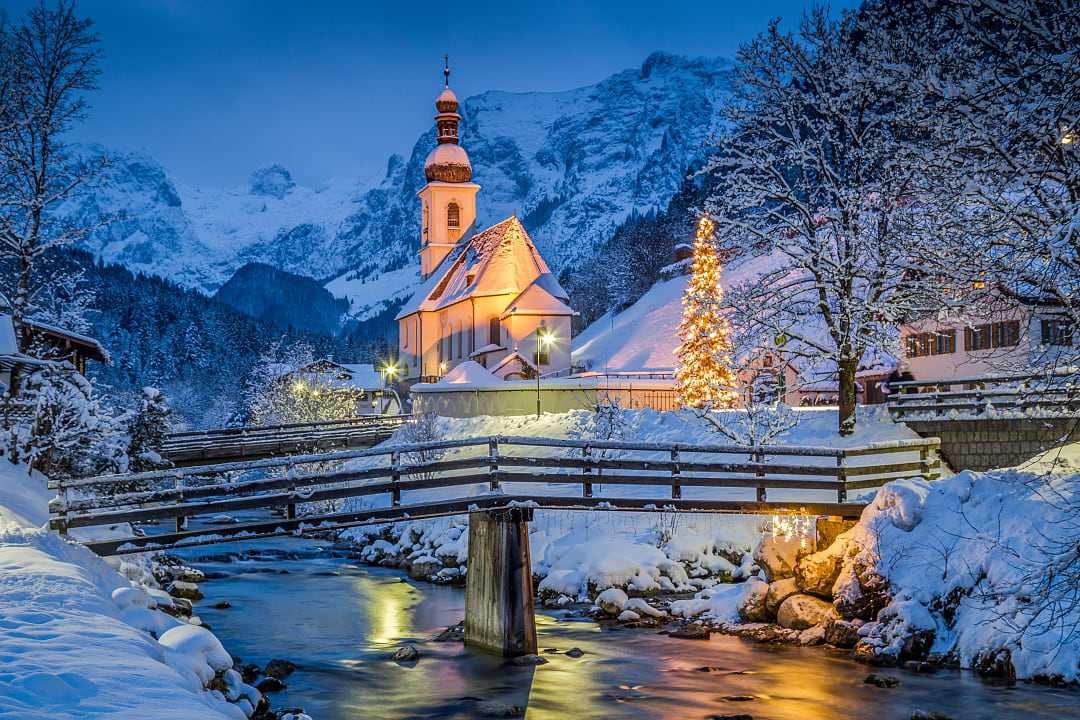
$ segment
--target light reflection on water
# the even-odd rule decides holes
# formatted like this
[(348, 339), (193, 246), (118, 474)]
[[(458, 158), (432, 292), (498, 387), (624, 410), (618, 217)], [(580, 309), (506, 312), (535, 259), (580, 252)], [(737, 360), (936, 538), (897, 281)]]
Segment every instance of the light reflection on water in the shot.
[[(527, 707), (527, 720), (561, 720), (565, 718), (704, 718), (710, 715), (749, 713), (757, 720), (831, 720), (835, 718), (909, 719), (914, 709), (937, 710), (959, 720), (1017, 718), (1028, 720), (1080, 718), (1080, 692), (1019, 685), (1011, 688), (984, 683), (969, 673), (947, 670), (928, 676), (887, 669), (902, 680), (899, 689), (885, 690), (862, 684), (869, 669), (833, 650), (758, 645), (720, 636), (708, 642), (674, 640), (647, 630), (602, 630), (592, 621), (557, 618), (538, 611), (540, 648), (582, 648), (587, 654), (576, 660), (561, 654), (544, 654), (550, 663), (534, 669), (517, 667), (497, 658), (465, 650), (461, 642), (431, 643), (434, 634), (464, 618), (463, 590), (403, 581), (399, 572), (358, 566), (324, 554), (298, 560), (195, 561), (200, 569), (229, 575), (205, 582), (199, 612), (233, 653), (261, 665), (275, 656), (293, 660), (300, 669), (286, 680), (289, 689), (271, 696), (275, 707), (302, 706), (317, 720), (479, 717), (481, 701)], [(422, 658), (412, 667), (397, 665), (389, 656), (404, 642), (417, 642)], [(306, 539), (251, 543), (252, 548), (313, 549), (320, 544)], [(191, 559), (238, 548), (234, 545), (185, 551)], [(227, 599), (233, 608), (217, 611), (208, 605)], [(732, 699), (752, 695), (751, 702)]]

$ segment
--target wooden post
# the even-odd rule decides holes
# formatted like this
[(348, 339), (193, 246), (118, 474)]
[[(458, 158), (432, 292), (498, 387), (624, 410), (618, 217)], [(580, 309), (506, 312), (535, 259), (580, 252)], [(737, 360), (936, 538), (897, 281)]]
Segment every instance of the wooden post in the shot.
[(527, 524), (532, 518), (532, 508), (516, 507), (506, 509), (472, 512), (469, 516), (469, 543), (466, 582), (465, 642), (467, 646), (506, 657), (536, 654), (537, 646), (531, 564)]
[(400, 479), (401, 475), (400, 468), (400, 452), (394, 451), (390, 454), (392, 487), (391, 496), (392, 506), (396, 507), (401, 504), (401, 496)]
[(920, 474), (926, 479), (931, 479), (929, 461), (929, 448), (926, 444), (920, 447)]
[(751, 457), (754, 462), (758, 463), (759, 467), (755, 469), (755, 474), (758, 481), (756, 496), (758, 502), (766, 502), (765, 472), (762, 466), (764, 457), (760, 450), (756, 450), (752, 453)]
[(498, 492), (500, 488), (496, 473), (498, 472), (498, 439), (493, 437), (489, 439), (489, 473), (490, 477), (489, 488), (490, 492)]
[(680, 480), (679, 451), (677, 447), (671, 450), (671, 460), (672, 464), (671, 475), (671, 495), (672, 499), (679, 499), (682, 497)]
[[(287, 506), (286, 518), (291, 520), (296, 518), (296, 502), (290, 502)], [(294, 482), (295, 468), (291, 463), (287, 467), (286, 472), (289, 480)], [(289, 488), (290, 496), (294, 498), (296, 490), (295, 483), (291, 481)]]
[(589, 446), (585, 445), (582, 451), (582, 455), (584, 463), (582, 470), (582, 489), (584, 497), (593, 497), (591, 452)]
[[(176, 502), (178, 506), (183, 505), (182, 488), (182, 476), (178, 473), (174, 478), (174, 487), (177, 491)], [(183, 516), (178, 513), (175, 519), (175, 531), (180, 533), (183, 529), (184, 531), (185, 523)]]
[(846, 483), (847, 479), (846, 460), (846, 453), (841, 450), (837, 456), (837, 479), (840, 484), (837, 491), (838, 495), (838, 503), (845, 503), (847, 500), (847, 492)]

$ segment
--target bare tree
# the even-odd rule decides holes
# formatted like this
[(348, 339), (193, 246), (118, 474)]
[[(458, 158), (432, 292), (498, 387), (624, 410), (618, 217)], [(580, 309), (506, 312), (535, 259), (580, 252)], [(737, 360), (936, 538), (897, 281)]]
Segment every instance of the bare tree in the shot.
[(863, 359), (895, 346), (897, 322), (908, 314), (920, 295), (916, 259), (922, 256), (932, 219), (913, 190), (923, 163), (909, 141), (910, 113), (895, 88), (864, 69), (873, 62), (887, 62), (881, 55), (888, 47), (871, 35), (855, 40), (859, 27), (850, 13), (834, 21), (820, 8), (804, 18), (798, 36), (781, 32), (775, 21), (763, 35), (741, 48), (733, 99), (725, 113), (732, 129), (717, 141), (719, 152), (707, 170), (716, 173), (720, 183), (707, 205), (717, 224), (717, 243), (737, 259), (756, 258), (757, 271), (746, 282), (726, 289), (736, 335), (736, 350), (775, 345), (799, 369), (828, 376), (838, 381), (840, 433), (850, 434), (855, 426), (856, 374)]
[(85, 93), (96, 88), (101, 50), (90, 20), (77, 17), (74, 1), (60, 0), (51, 8), (42, 3), (32, 8), (20, 25), (1, 30), (0, 45), (4, 69), (0, 74), (0, 257), (13, 277), (12, 314), (17, 327), (26, 315), (36, 289), (47, 280), (38, 277), (39, 261), (49, 249), (79, 241), (91, 228), (74, 225), (56, 212), (58, 206), (99, 173), (105, 161), (100, 158), (87, 160), (72, 153), (63, 142), (65, 134), (86, 115)]

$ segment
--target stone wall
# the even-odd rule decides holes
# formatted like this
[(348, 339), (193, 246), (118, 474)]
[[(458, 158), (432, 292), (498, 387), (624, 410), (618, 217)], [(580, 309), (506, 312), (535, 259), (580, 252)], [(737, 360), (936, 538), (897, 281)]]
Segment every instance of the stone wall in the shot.
[(1066, 418), (969, 419), (959, 420), (903, 420), (909, 427), (923, 437), (939, 437), (941, 441), (941, 454), (944, 461), (954, 470), (970, 469), (980, 471), (1021, 464), (1044, 451), (1071, 441), (1080, 441), (1080, 417)]

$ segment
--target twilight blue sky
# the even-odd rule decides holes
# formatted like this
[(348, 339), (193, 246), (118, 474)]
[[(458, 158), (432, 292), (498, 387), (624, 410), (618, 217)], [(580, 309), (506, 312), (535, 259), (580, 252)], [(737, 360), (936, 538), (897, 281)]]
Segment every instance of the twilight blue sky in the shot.
[[(94, 19), (106, 54), (100, 90), (92, 95), (90, 119), (77, 132), (77, 139), (120, 149), (142, 149), (157, 157), (180, 181), (208, 187), (242, 184), (253, 169), (280, 161), (300, 183), (314, 184), (331, 177), (355, 178), (381, 175), (390, 152), (407, 153), (418, 135), (429, 126), (441, 80), (442, 53), (450, 53), (453, 85), (460, 98), (490, 89), (517, 91), (565, 89), (593, 83), (621, 69), (638, 66), (653, 49), (694, 56), (733, 56), (739, 44), (763, 29), (771, 16), (795, 24), (811, 0), (713, 0), (705, 3), (680, 0), (626, 0), (591, 2), (380, 2), (291, 0), (79, 0), (81, 13)], [(0, 0), (0, 7), (15, 21), (32, 0)], [(849, 0), (832, 1), (833, 9), (855, 4)]]

